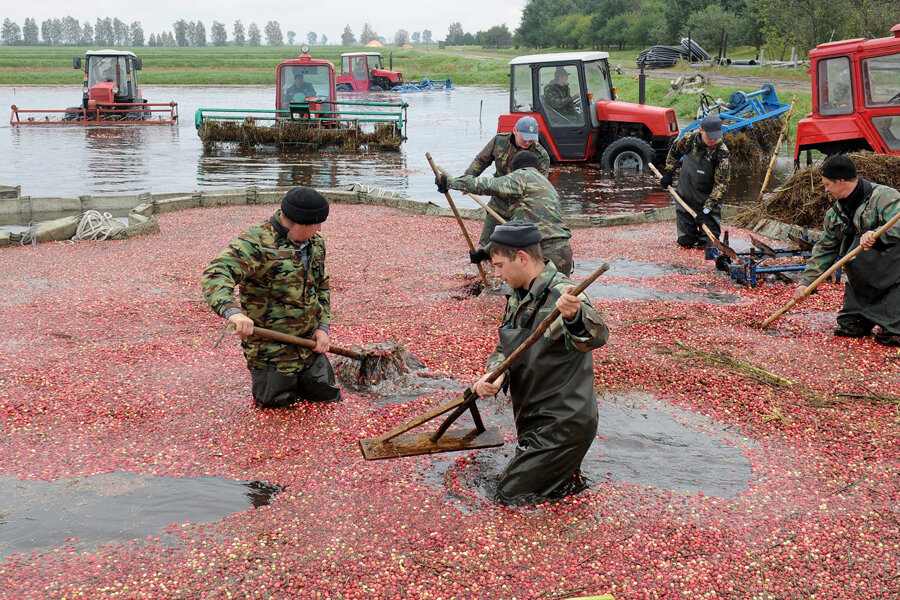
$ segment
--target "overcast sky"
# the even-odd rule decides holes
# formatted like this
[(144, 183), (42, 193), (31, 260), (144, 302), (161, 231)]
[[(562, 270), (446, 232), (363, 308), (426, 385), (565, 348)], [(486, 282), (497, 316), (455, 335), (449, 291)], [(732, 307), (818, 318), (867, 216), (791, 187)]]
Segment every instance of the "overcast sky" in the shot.
[(307, 32), (314, 31), (319, 35), (326, 34), (330, 43), (338, 42), (344, 26), (349, 24), (357, 39), (365, 22), (370, 23), (378, 35), (392, 41), (396, 31), (402, 28), (411, 33), (430, 29), (434, 40), (444, 39), (450, 22), (460, 21), (464, 30), (472, 33), (505, 23), (512, 32), (518, 25), (525, 0), (298, 0), (256, 0), (252, 2), (233, 0), (153, 0), (149, 2), (125, 2), (109, 0), (85, 0), (74, 4), (69, 0), (42, 0), (33, 5), (23, 2), (7, 2), (2, 12), (3, 17), (8, 17), (22, 26), (26, 17), (34, 18), (39, 26), (44, 19), (71, 16), (82, 22), (86, 20), (93, 25), (98, 17), (118, 18), (128, 23), (141, 21), (146, 35), (172, 30), (172, 23), (180, 19), (204, 22), (208, 39), (212, 21), (224, 22), (231, 41), (233, 21), (240, 19), (246, 26), (255, 21), (262, 32), (267, 21), (274, 20), (279, 23), (286, 39), (287, 30), (297, 32), (298, 41), (305, 41)]

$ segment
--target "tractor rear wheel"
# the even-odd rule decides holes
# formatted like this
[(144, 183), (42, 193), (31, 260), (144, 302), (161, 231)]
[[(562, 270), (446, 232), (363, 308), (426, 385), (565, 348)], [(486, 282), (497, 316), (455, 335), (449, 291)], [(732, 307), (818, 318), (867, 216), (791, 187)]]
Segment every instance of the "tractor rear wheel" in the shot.
[(372, 92), (382, 92), (383, 88), (379, 85), (374, 84), (369, 86), (369, 91)]
[(336, 90), (340, 92), (346, 92), (353, 91), (352, 85), (344, 83), (342, 84), (337, 85)]
[(620, 171), (621, 170), (642, 173), (647, 170), (649, 165), (653, 158), (654, 152), (651, 146), (644, 140), (633, 137), (626, 137), (617, 140), (610, 144), (604, 151), (601, 158), (601, 165), (604, 170)]

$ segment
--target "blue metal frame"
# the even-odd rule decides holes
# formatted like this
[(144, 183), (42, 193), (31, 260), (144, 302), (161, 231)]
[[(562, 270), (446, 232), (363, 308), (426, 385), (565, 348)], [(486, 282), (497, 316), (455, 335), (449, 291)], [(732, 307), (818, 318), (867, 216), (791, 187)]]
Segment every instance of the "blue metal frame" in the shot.
[(749, 127), (765, 119), (776, 118), (789, 111), (789, 105), (779, 102), (773, 86), (774, 85), (766, 83), (761, 90), (749, 93), (737, 91), (732, 94), (727, 105), (718, 103), (704, 111), (703, 117), (683, 128), (679, 135), (679, 139), (687, 133), (698, 129), (703, 118), (711, 114), (716, 114), (723, 120), (723, 132), (735, 131)]
[[(737, 283), (752, 286), (756, 286), (759, 282), (760, 277), (770, 273), (801, 272), (805, 269), (805, 265), (764, 266), (765, 261), (774, 257), (758, 252), (737, 252), (741, 262), (738, 264), (728, 263), (728, 273)], [(795, 257), (808, 258), (812, 255), (810, 251), (803, 251), (784, 248), (775, 248), (776, 258), (783, 257)], [(705, 259), (710, 260), (716, 260), (719, 256), (719, 252), (714, 246), (706, 246), (705, 251)], [(838, 269), (832, 277), (834, 281), (840, 281), (842, 269)]]
[(409, 81), (403, 84), (392, 87), (390, 91), (403, 93), (410, 92), (428, 91), (441, 90), (453, 90), (451, 79), (449, 77), (445, 79), (434, 79), (424, 78), (420, 81)]

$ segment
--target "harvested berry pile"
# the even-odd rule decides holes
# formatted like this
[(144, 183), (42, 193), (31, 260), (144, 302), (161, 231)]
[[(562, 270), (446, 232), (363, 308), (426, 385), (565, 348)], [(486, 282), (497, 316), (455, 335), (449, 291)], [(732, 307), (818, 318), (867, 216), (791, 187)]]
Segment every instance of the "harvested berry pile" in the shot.
[[(253, 407), (243, 357), (233, 335), (214, 348), (223, 326), (200, 298), (198, 279), (208, 261), (245, 227), (268, 218), (272, 205), (200, 209), (160, 215), (161, 234), (127, 241), (46, 244), (0, 250), (0, 420), (0, 474), (30, 480), (88, 476), (117, 470), (175, 477), (214, 476), (271, 482), (285, 488), (270, 506), (238, 513), (210, 524), (176, 523), (166, 529), (167, 544), (155, 537), (97, 547), (70, 540), (58, 550), (0, 558), (0, 598), (556, 598), (611, 593), (617, 598), (890, 598), (900, 589), (900, 367), (897, 352), (866, 341), (831, 337), (830, 330), (843, 290), (832, 283), (764, 331), (756, 325), (790, 299), (792, 289), (778, 284), (739, 289), (697, 251), (676, 249), (673, 223), (574, 231), (575, 260), (629, 260), (628, 270), (606, 274), (602, 283), (644, 288), (687, 300), (596, 299), (611, 328), (610, 344), (595, 353), (596, 386), (608, 393), (639, 394), (713, 420), (730, 432), (753, 469), (746, 490), (729, 498), (619, 481), (596, 481), (578, 496), (531, 508), (498, 507), (471, 485), (482, 462), (477, 452), (365, 462), (357, 444), (456, 396), (459, 387), (424, 386), (424, 395), (389, 404), (347, 389), (342, 403), (263, 411)], [(336, 205), (325, 227), (334, 311), (333, 342), (346, 347), (378, 343), (399, 343), (429, 370), (466, 385), (477, 378), (494, 343), (503, 297), (464, 293), (475, 276), (457, 226), (451, 219), (411, 216), (387, 208)], [(637, 276), (634, 261), (678, 266), (655, 276)], [(704, 302), (705, 294), (738, 295), (737, 302)], [(603, 422), (591, 454), (604, 453)], [(443, 478), (429, 477), (433, 465), (449, 463)], [(484, 402), (482, 415), (494, 423), (496, 406)], [(503, 427), (513, 437), (507, 407)]]

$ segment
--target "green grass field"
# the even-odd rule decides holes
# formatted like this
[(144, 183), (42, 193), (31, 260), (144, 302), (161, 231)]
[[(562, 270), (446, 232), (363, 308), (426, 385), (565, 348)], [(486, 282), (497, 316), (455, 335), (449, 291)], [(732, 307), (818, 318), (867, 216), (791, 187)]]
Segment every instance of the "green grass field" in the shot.
[[(300, 54), (300, 46), (267, 47), (209, 47), (144, 47), (131, 49), (143, 59), (143, 68), (140, 79), (143, 84), (170, 85), (273, 85), (277, 64)], [(402, 71), (406, 80), (450, 77), (455, 85), (492, 84), (507, 86), (508, 60), (518, 55), (563, 51), (559, 49), (486, 49), (476, 46), (439, 49), (435, 46), (401, 49), (388, 46), (380, 49), (386, 65), (392, 56), (394, 69)], [(71, 47), (16, 47), (0, 46), (0, 85), (80, 85), (83, 75), (71, 67), (73, 56), (84, 56), (85, 51), (93, 48)], [(694, 120), (700, 99), (693, 94), (663, 98), (669, 87), (668, 80), (647, 78), (647, 103), (673, 107), (681, 121)], [(775, 79), (810, 80), (805, 70), (758, 68), (741, 70), (740, 74), (769, 76)], [(634, 102), (638, 100), (638, 84), (633, 76), (613, 75), (613, 84), (618, 88), (619, 100)], [(313, 46), (312, 57), (330, 60), (340, 69), (340, 55), (345, 52), (360, 51), (361, 47)], [(610, 51), (610, 64), (633, 69), (638, 50)], [(793, 114), (791, 132), (795, 131), (797, 121), (811, 110), (811, 93), (800, 93)], [(710, 95), (727, 100), (735, 88), (711, 86), (706, 90)], [(740, 48), (728, 53), (735, 57), (748, 58), (752, 56), (753, 48)], [(725, 73), (728, 69), (715, 67), (706, 70)], [(790, 102), (790, 95), (782, 94), (782, 102)], [(670, 69), (673, 79), (681, 71)]]

